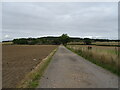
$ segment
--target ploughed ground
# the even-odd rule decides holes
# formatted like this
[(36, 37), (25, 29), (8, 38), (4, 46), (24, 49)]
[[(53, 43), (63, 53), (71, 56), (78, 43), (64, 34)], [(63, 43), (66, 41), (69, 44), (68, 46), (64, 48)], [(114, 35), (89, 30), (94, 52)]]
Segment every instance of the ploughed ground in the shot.
[(50, 54), (51, 51), (52, 53), (52, 49), (53, 50), (58, 46), (54, 45), (3, 45), (2, 48), (2, 87), (5, 88), (15, 88), (18, 83), (24, 78), (27, 73), (28, 73), (38, 65), (41, 61), (43, 59)]

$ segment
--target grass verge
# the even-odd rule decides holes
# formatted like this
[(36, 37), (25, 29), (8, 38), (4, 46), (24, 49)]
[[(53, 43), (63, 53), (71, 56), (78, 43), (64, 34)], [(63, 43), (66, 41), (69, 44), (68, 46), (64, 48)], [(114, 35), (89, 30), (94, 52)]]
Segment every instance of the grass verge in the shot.
[(41, 78), (45, 70), (49, 64), (51, 60), (53, 55), (54, 55), (57, 50), (57, 48), (51, 52), (46, 58), (42, 60), (40, 64), (38, 64), (36, 68), (25, 76), (25, 78), (21, 81), (19, 85), (17, 85), (17, 88), (35, 88), (39, 85), (39, 81)]
[(99, 60), (94, 60), (96, 59), (92, 58), (92, 54), (86, 54), (83, 52), (79, 50), (75, 50), (71, 48), (67, 47), (66, 48), (79, 55), (80, 56), (81, 56), (87, 60), (88, 60), (93, 63), (104, 68), (105, 69), (106, 69), (115, 74), (119, 76), (120, 76), (120, 70), (116, 67), (112, 66), (111, 64), (103, 63), (103, 62)]

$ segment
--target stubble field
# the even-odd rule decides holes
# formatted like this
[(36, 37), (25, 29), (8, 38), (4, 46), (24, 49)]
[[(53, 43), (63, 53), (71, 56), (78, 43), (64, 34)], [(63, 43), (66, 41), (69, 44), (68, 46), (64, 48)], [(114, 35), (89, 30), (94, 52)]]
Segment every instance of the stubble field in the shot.
[(49, 55), (57, 46), (55, 45), (3, 45), (2, 48), (2, 65), (3, 63), (2, 68), (2, 84), (3, 88), (12, 88), (16, 87), (17, 83), (18, 85), (20, 81), (24, 78), (26, 74), (33, 70), (41, 61), (43, 59)]

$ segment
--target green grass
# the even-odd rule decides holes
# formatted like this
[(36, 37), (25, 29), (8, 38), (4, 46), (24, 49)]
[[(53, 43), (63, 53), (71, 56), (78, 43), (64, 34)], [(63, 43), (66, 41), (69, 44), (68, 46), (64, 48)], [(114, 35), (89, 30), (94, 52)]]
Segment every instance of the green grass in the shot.
[[(115, 63), (111, 64), (105, 63), (100, 60), (95, 60), (97, 59), (93, 58), (92, 53), (91, 54), (86, 52), (84, 52), (80, 50), (75, 50), (71, 48), (67, 47), (68, 49), (77, 54), (81, 56), (87, 60), (88, 60), (95, 64), (104, 68), (117, 75), (120, 76), (120, 70), (118, 70), (118, 68), (113, 64)], [(103, 56), (103, 58), (104, 58), (104, 57)]]
[(49, 64), (52, 58), (52, 57), (53, 56), (56, 51), (54, 51), (52, 55), (51, 57), (50, 55), (49, 59), (48, 57), (45, 63), (44, 61), (44, 63), (41, 67), (38, 72), (37, 72), (32, 76), (34, 77), (32, 81), (29, 83), (28, 87), (30, 88), (34, 88), (38, 86), (40, 82), (39, 81), (41, 78), (45, 70)]
[(30, 82), (28, 87), (30, 88), (34, 88), (38, 86), (39, 85), (39, 81), (43, 74), (45, 70), (49, 64), (53, 55), (51, 57), (46, 60), (46, 61), (39, 70), (40, 71), (34, 74), (34, 78), (33, 78), (32, 82)]
[(23, 81), (21, 85), (18, 86), (18, 88), (36, 88), (39, 84), (40, 86), (40, 80), (45, 70), (49, 64), (52, 59), (52, 57), (55, 53), (57, 50), (56, 48), (54, 51), (53, 49), (53, 52), (40, 64), (37, 69), (28, 75), (27, 74), (27, 79)]

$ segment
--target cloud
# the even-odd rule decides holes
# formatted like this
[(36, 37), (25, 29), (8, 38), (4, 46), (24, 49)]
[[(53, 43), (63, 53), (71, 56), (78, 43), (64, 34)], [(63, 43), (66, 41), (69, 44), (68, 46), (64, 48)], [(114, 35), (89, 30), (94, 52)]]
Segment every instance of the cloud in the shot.
[(11, 40), (13, 38), (9, 35), (7, 34), (3, 36), (4, 40)]
[(117, 14), (117, 3), (112, 2), (110, 3), (92, 3), (94, 2), (87, 3), (77, 2), (79, 3), (69, 2), (59, 2), (54, 3), (54, 2), (47, 3), (43, 2), (37, 3), (27, 3), (23, 2), (25, 3), (3, 3), (3, 12), (2, 10), (3, 18), (3, 35), (7, 35), (7, 34), (13, 37), (13, 38), (22, 37), (33, 37), (51, 35), (60, 35), (63, 33), (67, 33), (71, 36), (77, 36), (79, 37), (90, 36), (94, 37), (99, 36), (108, 38), (112, 39), (118, 37), (117, 19), (118, 21)]
[(5, 38), (9, 38), (9, 35), (5, 35)]

